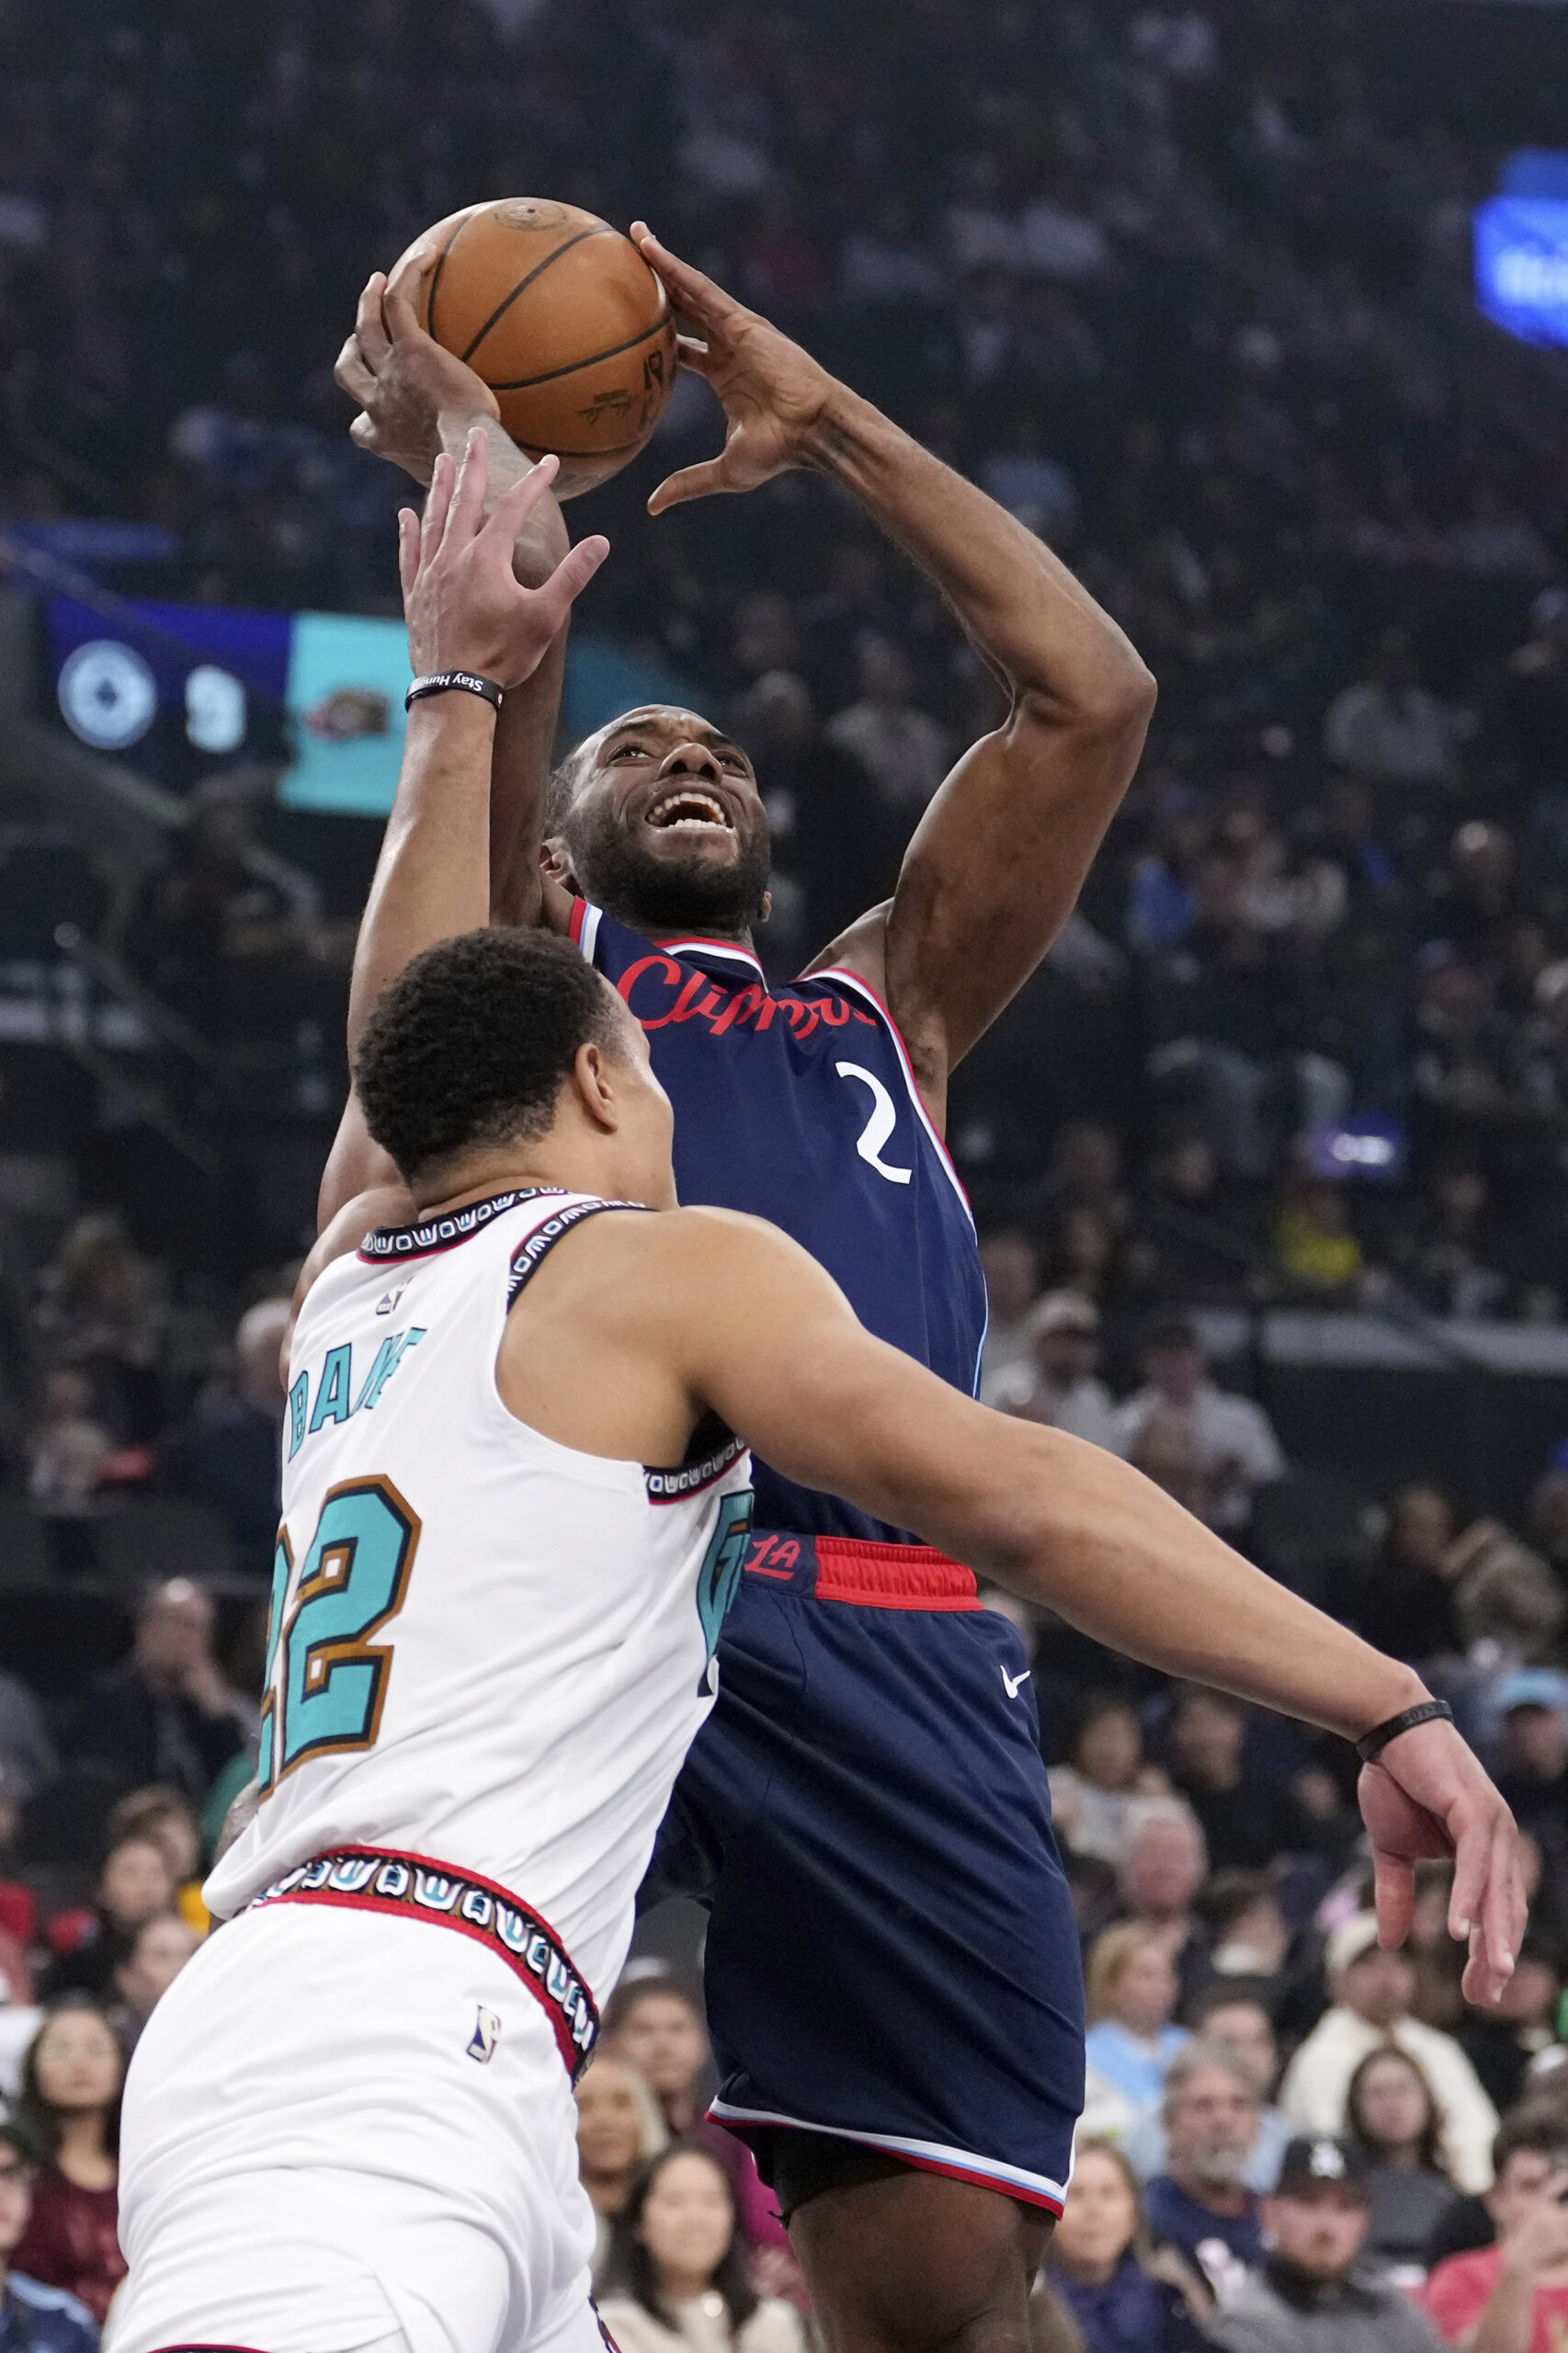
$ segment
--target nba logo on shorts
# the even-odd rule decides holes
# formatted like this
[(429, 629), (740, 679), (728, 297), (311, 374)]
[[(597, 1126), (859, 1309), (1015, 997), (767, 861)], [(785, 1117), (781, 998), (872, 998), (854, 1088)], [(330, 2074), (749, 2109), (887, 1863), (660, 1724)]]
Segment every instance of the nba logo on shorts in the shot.
[(466, 2047), (467, 2054), (480, 2063), (488, 2063), (494, 2054), (501, 2029), (501, 2019), (490, 2009), (482, 2006), (477, 2009), (474, 2030)]

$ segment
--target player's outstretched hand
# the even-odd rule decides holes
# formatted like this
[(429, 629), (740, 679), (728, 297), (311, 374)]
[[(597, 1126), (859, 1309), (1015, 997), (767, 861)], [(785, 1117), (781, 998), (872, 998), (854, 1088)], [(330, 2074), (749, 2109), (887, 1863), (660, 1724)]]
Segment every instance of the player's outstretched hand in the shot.
[(436, 459), (423, 519), (407, 508), (399, 517), (399, 565), (415, 673), (463, 668), (513, 688), (530, 676), (566, 621), (571, 605), (608, 552), (608, 540), (597, 535), (576, 543), (540, 587), (523, 587), (513, 575), (513, 546), (518, 532), (554, 479), (559, 460), (547, 456), (499, 498), (488, 521), (483, 519), (490, 450), (483, 426), (470, 431), (460, 466), (444, 452)]
[(759, 315), (748, 310), (700, 272), (668, 252), (642, 221), (632, 223), (631, 236), (665, 285), (673, 304), (698, 332), (678, 337), (680, 363), (706, 378), (724, 407), (728, 426), (725, 449), (717, 459), (680, 471), (661, 483), (647, 503), (654, 516), (685, 500), (716, 493), (749, 491), (786, 470), (812, 463), (817, 456), (824, 411), (838, 388), (836, 381), (801, 348)]
[(1470, 1944), (1462, 1992), (1471, 2003), (1495, 2002), (1511, 1975), (1528, 1916), (1515, 1823), (1509, 1809), (1473, 1754), (1451, 1724), (1438, 1720), (1397, 1736), (1359, 1776), (1358, 1796), (1374, 1853), (1380, 1942), (1390, 1948), (1404, 1942), (1414, 1905), (1414, 1866), (1416, 1860), (1454, 1858), (1454, 1878), (1448, 1921), (1451, 1936)]
[(338, 386), (360, 405), (349, 430), (360, 446), (394, 463), (427, 485), (442, 445), (443, 420), (463, 429), (481, 417), (498, 418), (495, 396), (472, 369), (437, 343), (420, 327), (415, 304), (426, 267), (434, 266), (435, 249), (426, 257), (417, 246), (403, 256), (391, 280), (381, 272), (372, 274), (360, 296), (354, 330), (341, 350), (334, 370)]

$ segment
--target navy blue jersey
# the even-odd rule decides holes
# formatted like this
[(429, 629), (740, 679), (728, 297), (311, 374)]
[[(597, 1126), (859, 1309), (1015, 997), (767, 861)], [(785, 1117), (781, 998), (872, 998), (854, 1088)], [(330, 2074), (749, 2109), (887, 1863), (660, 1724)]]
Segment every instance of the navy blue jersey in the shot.
[[(837, 1280), (865, 1326), (968, 1394), (975, 1392), (987, 1309), (972, 1218), (961, 1185), (920, 1099), (898, 1029), (874, 991), (858, 976), (835, 967), (771, 993), (756, 956), (739, 945), (687, 938), (655, 943), (580, 900), (574, 904), (571, 936), (616, 986), (647, 1033), (654, 1068), (675, 1108), (675, 1167), (682, 1203), (720, 1206), (765, 1217), (791, 1235)], [(757, 1524), (814, 1534), (912, 1540), (842, 1500), (797, 1486), (756, 1463)]]

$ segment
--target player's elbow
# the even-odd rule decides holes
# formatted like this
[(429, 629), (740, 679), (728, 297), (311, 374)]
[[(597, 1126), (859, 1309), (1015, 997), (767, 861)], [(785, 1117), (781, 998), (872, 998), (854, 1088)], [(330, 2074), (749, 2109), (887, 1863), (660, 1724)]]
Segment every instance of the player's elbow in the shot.
[(1040, 731), (1059, 739), (1065, 731), (1101, 744), (1142, 743), (1154, 710), (1158, 692), (1156, 680), (1131, 643), (1117, 631), (1118, 645), (1107, 648), (1105, 657), (1069, 680), (1055, 679), (1018, 685), (1013, 722), (1019, 731)]

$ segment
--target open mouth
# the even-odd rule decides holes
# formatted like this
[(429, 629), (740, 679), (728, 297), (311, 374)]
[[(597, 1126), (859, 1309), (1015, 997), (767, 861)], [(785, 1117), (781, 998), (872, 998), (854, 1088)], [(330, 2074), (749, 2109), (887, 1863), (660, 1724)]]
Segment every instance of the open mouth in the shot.
[(695, 831), (717, 828), (733, 834), (733, 823), (722, 802), (716, 796), (700, 788), (684, 786), (665, 794), (649, 809), (646, 821), (653, 829)]

